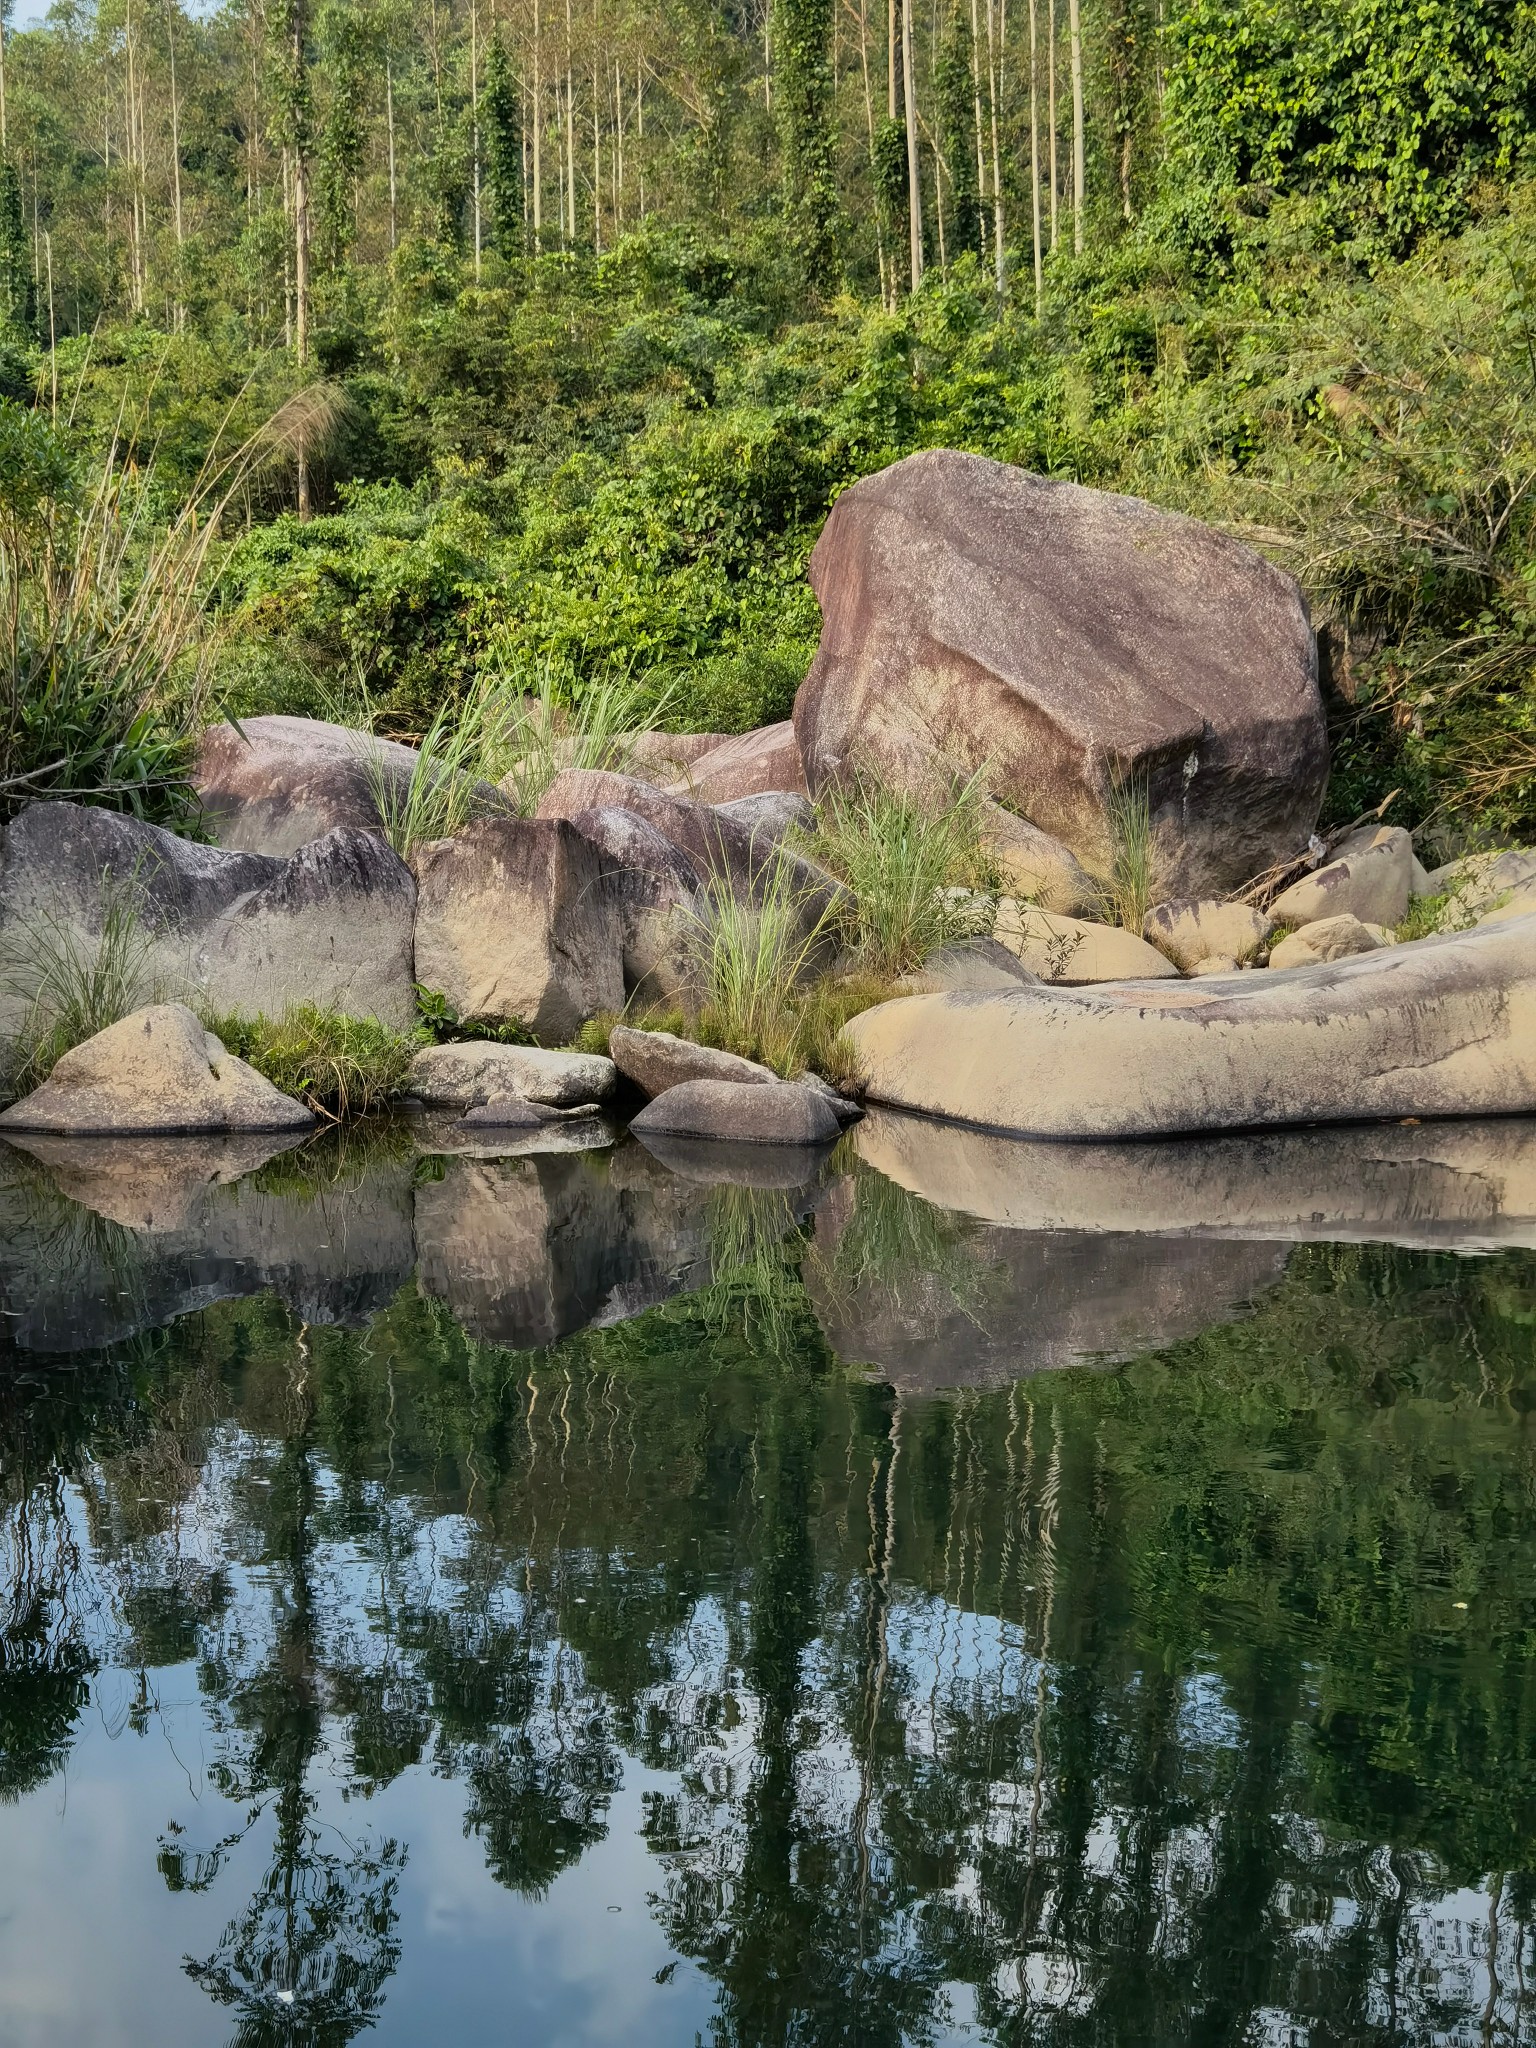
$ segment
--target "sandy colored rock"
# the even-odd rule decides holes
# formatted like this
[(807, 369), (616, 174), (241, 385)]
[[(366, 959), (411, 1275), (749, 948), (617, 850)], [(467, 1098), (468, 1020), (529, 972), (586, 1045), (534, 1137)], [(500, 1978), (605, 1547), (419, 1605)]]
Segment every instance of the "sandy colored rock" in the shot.
[(0, 1114), (0, 1129), (81, 1134), (300, 1130), (312, 1126), (312, 1114), (227, 1050), (183, 1004), (164, 1004), (141, 1009), (63, 1055), (41, 1087)]
[(1353, 915), (1343, 914), (1316, 921), (1288, 935), (1273, 948), (1269, 957), (1269, 968), (1282, 971), (1340, 959), (1373, 951), (1391, 943), (1391, 935), (1383, 927), (1367, 924)]
[(1414, 858), (1410, 834), (1400, 828), (1381, 827), (1368, 835), (1358, 834), (1346, 843), (1350, 850), (1288, 887), (1269, 905), (1273, 921), (1296, 928), (1347, 913), (1365, 922), (1393, 928), (1405, 917), (1412, 890)]
[(1110, 802), (1117, 779), (1145, 784), (1168, 894), (1220, 894), (1306, 846), (1327, 777), (1327, 749), (1313, 636), (1298, 585), (1244, 546), (1189, 518), (951, 450), (926, 450), (857, 483), (839, 496), (813, 552), (809, 572), (825, 618), (817, 656), (796, 700), (794, 718), (812, 796), (853, 773), (916, 789), (982, 770), (991, 793), (1067, 846), (1091, 872), (1107, 873), (1111, 860)]
[(1088, 915), (1098, 907), (1100, 891), (1097, 884), (1067, 847), (1058, 840), (990, 800), (982, 805), (981, 841), (996, 864), (1005, 891), (1040, 908), (1071, 916)]
[(208, 728), (200, 742), (192, 778), (212, 837), (223, 847), (284, 859), (337, 827), (380, 830), (368, 765), (372, 759), (386, 782), (402, 794), (408, 786), (418, 759), (412, 748), (323, 721), (271, 713)]
[(865, 1012), (845, 1028), (861, 1065), (869, 1099), (999, 1130), (1046, 1137), (1109, 1138), (1390, 1117), (1528, 1114), (1536, 1110), (1536, 916), (1447, 937), (1434, 937), (1284, 974), (1256, 973), (1161, 988), (1140, 984), (1092, 989), (1025, 988), (1013, 993), (910, 996)]
[(1511, 898), (1536, 889), (1536, 849), (1507, 849), (1469, 855), (1436, 868), (1428, 877), (1431, 893), (1440, 895), (1454, 890), (1456, 912), (1472, 921)]
[(517, 1097), (527, 1102), (562, 1108), (605, 1102), (614, 1094), (618, 1073), (612, 1061), (600, 1055), (501, 1044), (484, 1040), (467, 1040), (425, 1047), (414, 1057), (409, 1078), (409, 1090), (428, 1107), (466, 1108), (501, 1097)]
[(1200, 963), (1213, 957), (1230, 960), (1234, 965), (1250, 959), (1262, 949), (1273, 928), (1273, 917), (1248, 905), (1207, 899), (1164, 903), (1152, 908), (1144, 922), (1142, 935), (1186, 973), (1193, 973)]
[[(26, 808), (7, 826), (0, 896), (0, 950), (12, 965), (6, 980), (21, 983), (41, 943), (65, 943), (92, 959), (115, 899), (130, 908), (144, 944), (141, 997), (195, 1001), (207, 1013), (278, 1016), (294, 1005), (310, 1003), (406, 1028), (416, 1016), (412, 957), (416, 891), (410, 872), (381, 839), (360, 830), (339, 827), (284, 860), (197, 844), (128, 816), (72, 803), (39, 803)], [(26, 1007), (21, 988), (0, 989), (0, 1035), (14, 1032)]]
[(675, 792), (709, 804), (719, 804), (765, 792), (806, 793), (807, 786), (793, 721), (786, 721), (723, 740), (718, 746), (693, 758), (675, 784)]
[(735, 1144), (813, 1145), (834, 1140), (840, 1126), (829, 1105), (812, 1089), (776, 1080), (769, 1084), (713, 1080), (693, 1080), (674, 1086), (652, 1100), (632, 1122), (631, 1131), (643, 1138), (653, 1134), (720, 1140)]
[(1215, 954), (1206, 956), (1195, 962), (1187, 971), (1191, 979), (1240, 972), (1240, 963), (1230, 955)]
[(687, 1081), (708, 1080), (757, 1085), (778, 1083), (780, 1077), (765, 1066), (717, 1048), (703, 1046), (668, 1032), (646, 1031), (618, 1025), (610, 1034), (609, 1051), (617, 1070), (651, 1098)]
[(903, 991), (914, 993), (941, 992), (947, 990), (995, 990), (1021, 985), (1038, 979), (1005, 945), (991, 937), (973, 937), (934, 950), (925, 959), (921, 967), (901, 979)]
[(455, 838), (419, 846), (412, 857), (419, 891), (415, 936), (415, 978), (422, 986), (444, 995), (457, 1015), (465, 1020), (520, 1021), (540, 1039), (568, 1039), (598, 1011), (621, 1009), (624, 999), (623, 916), (609, 864), (597, 848), (565, 819), (484, 819)]
[(999, 902), (992, 935), (1040, 981), (1064, 986), (1131, 979), (1157, 979), (1177, 976), (1178, 970), (1166, 956), (1133, 933), (1117, 928), (1033, 909), (1004, 897)]

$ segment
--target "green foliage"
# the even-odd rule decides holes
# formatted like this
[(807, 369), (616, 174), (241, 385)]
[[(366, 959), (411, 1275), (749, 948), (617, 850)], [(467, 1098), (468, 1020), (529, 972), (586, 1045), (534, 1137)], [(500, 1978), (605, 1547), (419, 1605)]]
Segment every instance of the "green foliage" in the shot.
[(704, 1040), (788, 1073), (799, 1061), (793, 991), (811, 977), (831, 920), (831, 910), (809, 904), (794, 867), (775, 853), (763, 866), (750, 893), (737, 889), (727, 877), (708, 879), (700, 908), (691, 917), (687, 934), (693, 990)]
[(980, 839), (981, 778), (975, 777), (944, 796), (924, 798), (866, 780), (832, 791), (821, 800), (815, 833), (806, 850), (848, 886), (850, 901), (840, 920), (846, 942), (862, 968), (889, 981), (919, 966), (928, 953), (976, 930), (976, 906), (970, 895), (951, 894), (985, 885), (991, 879)]
[(507, 261), (522, 254), (525, 242), (523, 141), (517, 88), (500, 31), (493, 34), (488, 51), (482, 122), (485, 147), (487, 193), (490, 201), (495, 246)]
[(279, 1019), (210, 1015), (203, 1021), (230, 1053), (252, 1065), (280, 1090), (302, 1101), (317, 1114), (338, 1122), (377, 1113), (404, 1094), (413, 1056), (427, 1040), (426, 1032), (398, 1032), (371, 1018), (359, 1018), (306, 1003), (290, 1009)]
[(1107, 808), (1111, 845), (1111, 870), (1102, 887), (1104, 912), (1107, 921), (1141, 937), (1148, 912), (1162, 895), (1159, 855), (1146, 783), (1117, 777), (1112, 780)]
[[(534, 1045), (539, 1042), (524, 1023), (516, 1018), (498, 1023), (462, 1019), (445, 994), (418, 983), (415, 987), (420, 1029), (431, 1043), (461, 1042), (468, 1039), (485, 1040), (508, 1045)], [(601, 1047), (585, 1048), (606, 1051), (606, 1036)]]
[(977, 156), (976, 117), (978, 86), (975, 70), (976, 52), (966, 0), (952, 0), (934, 79), (941, 147), (947, 171), (950, 246), (955, 255), (968, 250), (985, 257)]
[(14, 164), (7, 159), (0, 167), (0, 323), (18, 339), (31, 340), (35, 333), (36, 307), (29, 246), (23, 215), (20, 181)]
[(832, 0), (774, 0), (772, 18), (778, 123), (780, 132), (785, 216), (794, 257), (806, 287), (813, 293), (825, 292), (835, 281), (837, 265), (835, 226), (839, 210), (830, 54), (833, 26)]

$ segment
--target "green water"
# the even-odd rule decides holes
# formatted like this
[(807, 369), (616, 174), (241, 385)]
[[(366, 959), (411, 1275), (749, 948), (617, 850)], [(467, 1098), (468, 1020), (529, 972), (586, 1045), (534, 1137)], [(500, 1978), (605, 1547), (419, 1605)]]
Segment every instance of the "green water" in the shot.
[(274, 1163), (153, 1231), (89, 1177), (15, 1172), (0, 1279), (11, 1336), (0, 1379), (0, 2043), (891, 2043), (1502, 2043), (1536, 2041), (1536, 1254), (1008, 1229), (935, 1206), (844, 1153), (805, 1188), (706, 1186), (634, 1164), (615, 1159)]

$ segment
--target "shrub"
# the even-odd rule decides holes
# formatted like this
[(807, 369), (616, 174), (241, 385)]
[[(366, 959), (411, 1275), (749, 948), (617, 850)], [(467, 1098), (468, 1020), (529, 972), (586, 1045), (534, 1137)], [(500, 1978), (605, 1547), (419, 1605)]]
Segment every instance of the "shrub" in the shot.
[(282, 1091), (301, 1100), (317, 1114), (337, 1122), (379, 1111), (404, 1093), (412, 1060), (427, 1036), (421, 1031), (398, 1032), (370, 1018), (361, 1018), (307, 1004), (290, 1009), (280, 1019), (207, 1016), (204, 1021), (230, 1052), (245, 1060)]
[(1105, 920), (1141, 937), (1147, 913), (1160, 896), (1159, 860), (1147, 788), (1143, 781), (1115, 779), (1110, 788), (1108, 812), (1112, 850), (1111, 876), (1101, 886), (1101, 901)]

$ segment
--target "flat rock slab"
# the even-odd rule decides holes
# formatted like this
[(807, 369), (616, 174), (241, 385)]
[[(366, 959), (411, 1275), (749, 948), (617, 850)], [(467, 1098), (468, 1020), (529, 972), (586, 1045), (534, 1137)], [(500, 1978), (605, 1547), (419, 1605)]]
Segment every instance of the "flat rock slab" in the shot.
[(719, 1049), (704, 1046), (667, 1032), (638, 1030), (620, 1025), (609, 1034), (609, 1053), (618, 1071), (651, 1098), (687, 1081), (710, 1080), (753, 1085), (776, 1084), (781, 1080), (770, 1068)]
[(817, 1091), (792, 1083), (777, 1081), (767, 1084), (695, 1079), (672, 1087), (649, 1103), (630, 1125), (641, 1138), (656, 1134), (726, 1141), (735, 1144), (767, 1144), (805, 1147), (830, 1142), (839, 1135), (840, 1125), (830, 1106)]
[(1284, 973), (1258, 973), (1157, 987), (1143, 983), (1087, 989), (1025, 988), (1013, 993), (921, 995), (883, 1005), (852, 1019), (845, 1031), (862, 1064), (870, 1100), (995, 1130), (1062, 1138), (1115, 1138), (1386, 1118), (1523, 1114), (1536, 1110), (1536, 921), (1535, 916)]
[(526, 1103), (562, 1108), (606, 1102), (613, 1094), (618, 1081), (614, 1062), (600, 1055), (508, 1045), (486, 1040), (471, 1040), (425, 1047), (412, 1061), (408, 1087), (426, 1106), (466, 1109), (492, 1101), (519, 1098)]
[(1146, 790), (1166, 894), (1220, 894), (1302, 850), (1316, 819), (1329, 765), (1314, 641), (1305, 603), (1296, 582), (1244, 546), (1189, 517), (951, 450), (925, 450), (858, 482), (839, 496), (815, 546), (808, 571), (825, 618), (816, 659), (797, 696), (793, 715), (811, 794), (856, 774), (914, 789), (979, 771), (989, 791), (1067, 847), (1095, 874), (1111, 870), (1115, 786), (1129, 782)]
[(234, 1056), (181, 1004), (144, 1007), (63, 1055), (42, 1087), (0, 1114), (0, 1130), (89, 1134), (242, 1131), (261, 1132), (309, 1129), (315, 1121), (307, 1108), (279, 1091), (252, 1067)]

